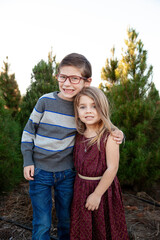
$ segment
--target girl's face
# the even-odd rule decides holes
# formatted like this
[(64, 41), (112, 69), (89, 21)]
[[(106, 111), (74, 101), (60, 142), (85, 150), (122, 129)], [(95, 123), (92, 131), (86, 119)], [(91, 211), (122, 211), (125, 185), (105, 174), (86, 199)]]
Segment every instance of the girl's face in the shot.
[(80, 119), (83, 123), (85, 123), (86, 126), (94, 125), (98, 123), (100, 119), (100, 116), (98, 112), (97, 111), (95, 103), (93, 99), (85, 95), (80, 97), (79, 105), (77, 109), (78, 111), (78, 115)]

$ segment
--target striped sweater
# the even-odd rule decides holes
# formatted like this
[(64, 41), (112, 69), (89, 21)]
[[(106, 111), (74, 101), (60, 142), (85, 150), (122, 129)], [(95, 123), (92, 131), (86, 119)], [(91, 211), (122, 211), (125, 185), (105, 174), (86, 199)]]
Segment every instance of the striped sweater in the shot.
[(21, 149), (23, 156), (24, 162), (24, 166), (35, 165), (35, 167), (51, 172), (62, 171), (73, 167), (73, 149), (75, 138), (76, 133), (75, 120), (74, 115), (73, 102), (67, 101), (59, 98), (57, 92), (53, 92), (44, 95), (39, 99), (35, 107), (32, 112), (28, 121), (24, 129), (22, 136)]

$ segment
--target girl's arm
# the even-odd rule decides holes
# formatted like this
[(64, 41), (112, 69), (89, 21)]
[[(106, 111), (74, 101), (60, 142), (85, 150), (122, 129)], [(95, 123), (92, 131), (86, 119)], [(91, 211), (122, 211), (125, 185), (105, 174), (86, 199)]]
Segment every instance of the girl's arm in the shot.
[(89, 210), (97, 210), (99, 206), (101, 199), (102, 196), (106, 191), (112, 183), (117, 173), (119, 165), (119, 146), (113, 139), (111, 135), (109, 135), (106, 146), (106, 154), (107, 164), (107, 168), (102, 177), (99, 183), (92, 194), (89, 195), (86, 201), (86, 203), (85, 207)]

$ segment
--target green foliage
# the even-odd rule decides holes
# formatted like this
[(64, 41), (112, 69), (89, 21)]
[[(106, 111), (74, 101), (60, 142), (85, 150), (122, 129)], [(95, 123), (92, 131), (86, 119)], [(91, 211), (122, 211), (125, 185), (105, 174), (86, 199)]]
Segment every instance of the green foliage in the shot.
[(20, 152), (20, 128), (19, 123), (16, 122), (11, 115), (10, 111), (7, 109), (5, 109), (6, 104), (1, 93), (0, 94), (0, 177), (1, 175), (0, 182), (0, 192), (9, 190), (17, 184), (21, 180), (22, 176), (22, 158)]
[(101, 73), (101, 77), (104, 81), (105, 79), (105, 85), (101, 84), (101, 89), (102, 87), (104, 91), (106, 89), (104, 88), (110, 89), (110, 87), (111, 87), (118, 82), (118, 79), (116, 74), (116, 70), (118, 66), (118, 61), (116, 57), (115, 59), (115, 50), (114, 46), (111, 50), (111, 54), (112, 54), (111, 58), (106, 60), (105, 68), (104, 66), (102, 69)]
[[(31, 78), (31, 85), (27, 90), (26, 94), (21, 101), (19, 106), (20, 96), (18, 86), (15, 80), (15, 75), (8, 75), (9, 68), (8, 63), (4, 63), (4, 71), (0, 75), (0, 127), (0, 174), (1, 178), (0, 183), (0, 192), (7, 191), (11, 189), (22, 179), (23, 175), (23, 165), (22, 156), (20, 150), (20, 146), (21, 134), (30, 114), (34, 107), (39, 97), (46, 93), (53, 91), (58, 90), (58, 84), (55, 78), (57, 71), (58, 65), (55, 60), (55, 59), (50, 52), (48, 58), (48, 63), (42, 60), (33, 68), (33, 72)], [(16, 116), (12, 113), (17, 113), (20, 107), (20, 110)]]
[(12, 111), (12, 115), (15, 116), (18, 111), (19, 105), (21, 99), (21, 95), (19, 90), (18, 85), (15, 79), (15, 74), (10, 74), (9, 76), (9, 66), (8, 62), (4, 62), (3, 72), (0, 73), (0, 88), (4, 99), (6, 103), (6, 107)]
[(31, 82), (31, 83), (27, 91), (25, 96), (23, 96), (22, 101), (20, 107), (21, 110), (18, 116), (21, 124), (22, 129), (23, 129), (35, 105), (37, 101), (43, 94), (48, 93), (54, 91), (58, 91), (58, 84), (55, 76), (57, 73), (57, 69), (58, 65), (56, 62), (55, 57), (56, 56), (52, 57), (52, 53), (49, 53), (48, 59), (48, 63), (47, 63), (43, 60), (42, 60), (32, 69)]
[(160, 106), (159, 101), (151, 98), (154, 86), (150, 90), (148, 95), (144, 99), (138, 98), (133, 99), (133, 96), (127, 94), (128, 98), (125, 98), (126, 92), (128, 92), (127, 86), (128, 84), (130, 88), (131, 83), (122, 85), (114, 86), (111, 93), (108, 96), (112, 103), (112, 121), (124, 132), (126, 136), (126, 140), (125, 147), (121, 149), (121, 156), (119, 174), (122, 183), (128, 185), (136, 185), (140, 187), (155, 181), (160, 177), (160, 173), (159, 168), (160, 160), (159, 156), (160, 152), (160, 138), (159, 134), (160, 130)]
[(122, 184), (133, 186), (137, 186), (139, 189), (147, 185), (150, 185), (154, 182), (160, 179), (160, 172), (159, 168), (160, 162), (160, 107), (160, 100), (158, 92), (151, 80), (153, 71), (152, 66), (148, 67), (146, 62), (147, 58), (147, 51), (143, 49), (142, 41), (137, 39), (139, 35), (132, 29), (128, 29), (128, 40), (125, 41), (126, 45), (126, 51), (123, 51), (122, 58), (118, 63), (117, 67), (114, 71), (119, 82), (113, 85), (111, 89), (109, 89), (103, 85), (103, 89), (110, 101), (112, 112), (112, 122), (120, 128), (126, 134), (126, 140), (125, 147), (121, 149), (120, 167), (118, 174)]

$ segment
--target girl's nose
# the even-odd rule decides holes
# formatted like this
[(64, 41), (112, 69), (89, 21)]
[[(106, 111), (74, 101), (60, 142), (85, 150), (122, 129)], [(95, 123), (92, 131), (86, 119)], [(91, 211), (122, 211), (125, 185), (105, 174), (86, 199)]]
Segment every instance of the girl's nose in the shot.
[(89, 112), (91, 112), (91, 108), (89, 107), (87, 107), (86, 111)]

